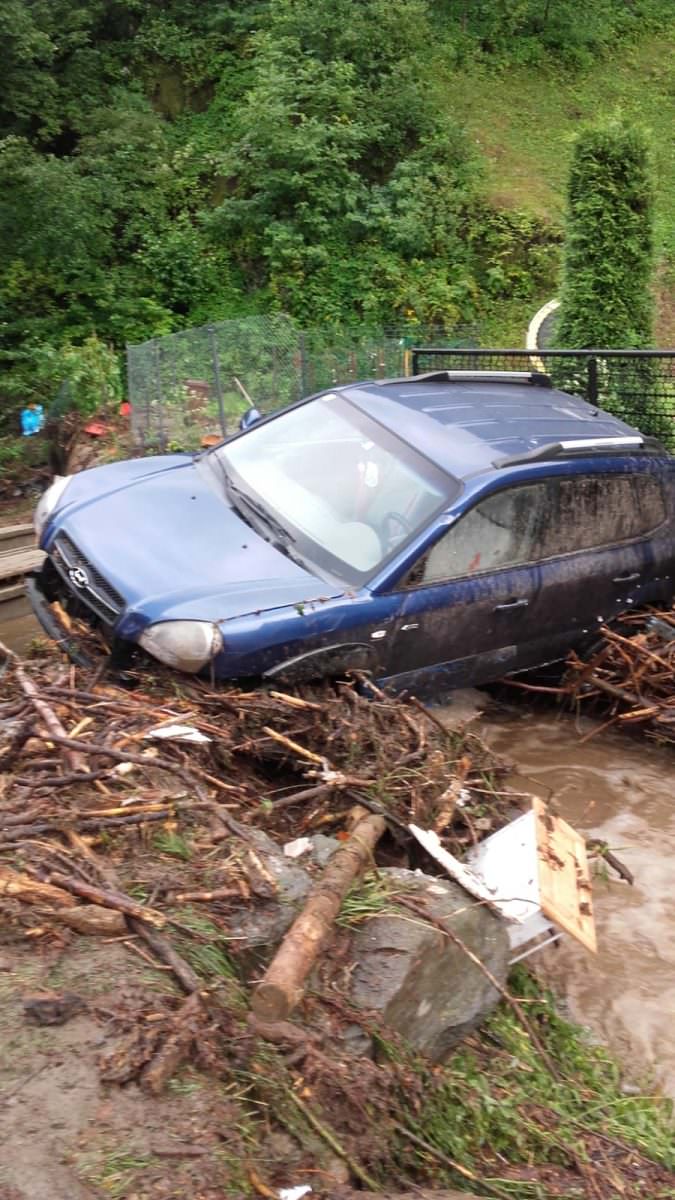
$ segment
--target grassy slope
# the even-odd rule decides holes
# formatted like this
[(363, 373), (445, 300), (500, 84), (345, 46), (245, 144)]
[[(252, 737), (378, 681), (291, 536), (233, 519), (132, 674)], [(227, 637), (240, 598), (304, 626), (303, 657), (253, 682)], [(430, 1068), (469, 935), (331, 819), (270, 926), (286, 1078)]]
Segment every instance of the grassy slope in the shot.
[[(656, 239), (659, 256), (675, 257), (675, 152), (672, 133), (675, 122), (675, 37), (667, 31), (661, 38), (649, 37), (636, 46), (623, 46), (617, 58), (599, 62), (593, 69), (573, 75), (560, 75), (544, 69), (512, 68), (496, 73), (493, 68), (474, 64), (467, 70), (450, 74), (444, 88), (449, 109), (465, 124), (486, 156), (488, 191), (497, 205), (519, 208), (560, 222), (564, 213), (566, 180), (573, 135), (584, 121), (619, 113), (646, 126), (652, 135), (657, 184)], [(522, 342), (522, 303), (503, 307), (494, 329), (501, 344)], [(675, 320), (662, 285), (660, 300), (662, 318), (659, 341), (675, 333)]]

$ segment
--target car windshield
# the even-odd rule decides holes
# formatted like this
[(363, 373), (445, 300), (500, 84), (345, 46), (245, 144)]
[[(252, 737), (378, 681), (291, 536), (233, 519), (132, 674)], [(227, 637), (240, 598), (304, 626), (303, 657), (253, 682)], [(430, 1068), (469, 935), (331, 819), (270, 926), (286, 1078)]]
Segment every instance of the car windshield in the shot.
[(273, 542), (347, 584), (363, 583), (422, 528), (456, 491), (456, 481), (340, 395), (327, 394), (280, 415), (213, 451), (227, 476), (231, 503), (256, 524), (267, 525)]

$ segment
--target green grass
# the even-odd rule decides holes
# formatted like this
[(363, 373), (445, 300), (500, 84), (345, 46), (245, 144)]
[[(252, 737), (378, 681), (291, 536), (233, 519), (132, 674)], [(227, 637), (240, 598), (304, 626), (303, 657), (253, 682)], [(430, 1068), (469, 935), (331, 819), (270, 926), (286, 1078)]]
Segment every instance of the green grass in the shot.
[[(550, 998), (542, 993), (533, 977), (518, 968), (511, 980), (512, 991), (523, 1003), (560, 1075), (553, 1080), (511, 1009), (502, 1004), (486, 1027), (469, 1044), (462, 1045), (425, 1088), (425, 1102), (417, 1118), (404, 1125), (441, 1153), (477, 1173), (497, 1195), (515, 1195), (520, 1200), (537, 1200), (550, 1194), (540, 1183), (513, 1182), (499, 1171), (499, 1163), (570, 1164), (575, 1159), (584, 1164), (595, 1151), (591, 1134), (601, 1134), (601, 1145), (622, 1144), (635, 1147), (649, 1159), (675, 1169), (672, 1102), (660, 1095), (622, 1096), (620, 1068), (605, 1049), (591, 1043), (583, 1030), (558, 1015)], [(675, 1196), (675, 1190), (658, 1188), (658, 1197)], [(410, 1144), (400, 1147), (409, 1162)]]
[(208, 984), (227, 982), (233, 985), (237, 984), (237, 973), (225, 949), (223, 935), (208, 917), (190, 907), (179, 909), (175, 916), (184, 926), (194, 931), (197, 937), (193, 940), (184, 935), (176, 936), (176, 945), (180, 944), (181, 952), (196, 972)]
[(188, 861), (191, 857), (192, 851), (190, 846), (183, 836), (173, 832), (163, 832), (155, 835), (153, 842), (153, 846), (159, 853), (168, 855), (179, 858), (183, 861)]
[(675, 155), (672, 136), (675, 113), (674, 74), (675, 40), (667, 29), (662, 36), (646, 38), (634, 46), (622, 45), (619, 57), (600, 61), (590, 70), (572, 74), (546, 72), (545, 68), (495, 68), (477, 64), (449, 75), (443, 88), (451, 114), (466, 125), (486, 159), (488, 189), (493, 200), (502, 206), (518, 208), (559, 221), (564, 213), (566, 181), (572, 138), (582, 122), (619, 113), (645, 126), (652, 135), (657, 181), (657, 242), (660, 252), (675, 253), (675, 211), (671, 200), (675, 192)]
[(352, 886), (343, 902), (336, 921), (337, 925), (347, 928), (353, 928), (376, 916), (394, 912), (396, 896), (404, 890), (400, 884), (377, 872), (373, 871), (367, 874), (356, 884)]
[(151, 1156), (117, 1148), (99, 1156), (82, 1156), (78, 1163), (79, 1174), (89, 1183), (100, 1189), (102, 1194), (109, 1196), (114, 1200), (125, 1200), (133, 1190), (133, 1184), (139, 1172), (144, 1171), (155, 1161)]

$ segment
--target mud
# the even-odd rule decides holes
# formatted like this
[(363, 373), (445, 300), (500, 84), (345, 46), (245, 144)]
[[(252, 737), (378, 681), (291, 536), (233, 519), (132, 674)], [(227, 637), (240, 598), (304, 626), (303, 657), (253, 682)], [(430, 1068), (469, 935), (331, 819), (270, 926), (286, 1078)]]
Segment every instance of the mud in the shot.
[(530, 960), (567, 1004), (572, 1018), (589, 1027), (597, 1038), (615, 1051), (632, 1080), (652, 1079), (655, 1089), (675, 1097), (675, 890), (672, 883), (675, 858), (675, 754), (650, 743), (607, 732), (581, 744), (579, 738), (593, 729), (591, 722), (515, 708), (492, 715), (489, 722), (482, 721), (480, 731), (492, 747), (519, 765), (510, 784), (554, 800), (559, 813), (585, 834), (605, 840), (635, 875), (634, 886), (600, 876), (594, 884), (594, 901), (599, 950), (594, 957), (570, 939)]
[(44, 636), (42, 630), (32, 612), (28, 599), (22, 596), (0, 604), (0, 640), (17, 654), (25, 654), (34, 640)]
[[(4, 970), (0, 970), (0, 1198), (10, 1200), (94, 1200), (105, 1195), (124, 1200), (149, 1196), (162, 1200), (182, 1196), (219, 1197), (244, 1192), (238, 1174), (243, 1157), (235, 1113), (221, 1084), (187, 1068), (165, 1097), (151, 1100), (135, 1084), (112, 1089), (101, 1082), (97, 1057), (112, 1035), (108, 1018), (112, 1008), (133, 1010), (162, 996), (166, 980), (134, 959), (121, 944), (72, 939), (64, 956), (52, 948), (2, 947)], [(62, 1026), (36, 1028), (25, 1020), (22, 1003), (26, 995), (42, 987), (75, 988), (89, 1009)], [(139, 1171), (148, 1190), (138, 1194), (134, 1183)]]

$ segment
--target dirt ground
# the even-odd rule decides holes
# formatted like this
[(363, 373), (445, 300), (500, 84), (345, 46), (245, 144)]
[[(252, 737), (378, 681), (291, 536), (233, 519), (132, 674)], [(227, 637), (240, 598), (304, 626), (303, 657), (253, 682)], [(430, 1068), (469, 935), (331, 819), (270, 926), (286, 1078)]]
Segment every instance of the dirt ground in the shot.
[[(160, 1200), (189, 1196), (196, 1200), (241, 1195), (248, 1182), (240, 1176), (246, 1160), (240, 1125), (245, 1116), (224, 1085), (187, 1065), (171, 1082), (166, 1097), (150, 1098), (133, 1082), (123, 1087), (101, 1083), (98, 1057), (114, 1038), (121, 1014), (150, 1013), (170, 987), (157, 971), (114, 942), (108, 944), (74, 936), (69, 946), (3, 950), (0, 983), (0, 1129), (2, 1133), (0, 1200), (88, 1200), (108, 1196), (137, 1200)], [(35, 1027), (26, 1016), (23, 1000), (44, 988), (77, 994), (87, 1007), (63, 1025)], [(292, 1158), (293, 1144), (269, 1145), (267, 1161), (258, 1165), (268, 1178), (277, 1158)]]

